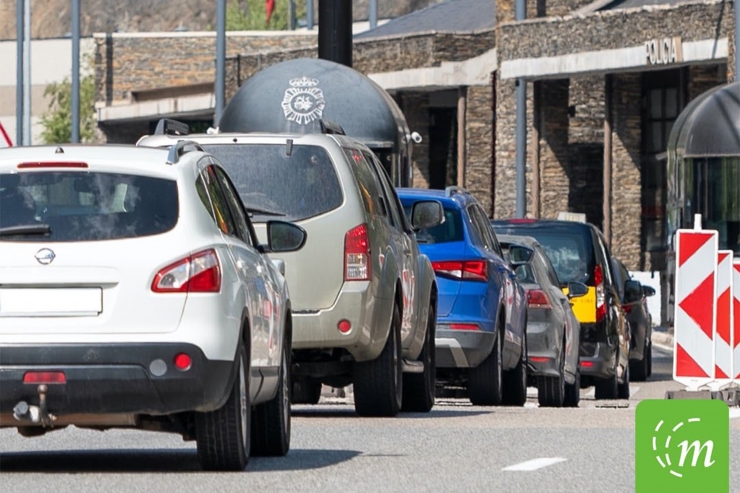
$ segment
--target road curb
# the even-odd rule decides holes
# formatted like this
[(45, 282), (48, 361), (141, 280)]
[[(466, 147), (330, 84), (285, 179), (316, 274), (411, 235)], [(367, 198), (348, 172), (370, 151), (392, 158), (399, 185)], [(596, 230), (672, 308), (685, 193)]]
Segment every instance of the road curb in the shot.
[(651, 340), (654, 346), (655, 346), (668, 351), (673, 351), (674, 343), (674, 336), (666, 331), (654, 330), (652, 333)]

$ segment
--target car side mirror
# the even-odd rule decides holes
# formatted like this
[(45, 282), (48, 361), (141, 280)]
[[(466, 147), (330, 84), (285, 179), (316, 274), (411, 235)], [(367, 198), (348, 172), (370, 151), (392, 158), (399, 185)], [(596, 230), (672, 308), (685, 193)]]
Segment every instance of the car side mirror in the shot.
[(421, 200), (414, 203), (412, 208), (411, 221), (412, 228), (417, 231), (436, 226), (444, 223), (444, 212), (440, 202), (433, 200)]
[(291, 252), (299, 250), (304, 246), (307, 238), (307, 232), (302, 228), (292, 223), (277, 220), (266, 222), (267, 236), (267, 249), (262, 248), (266, 252), (280, 253), (283, 252)]
[(513, 267), (515, 267), (527, 264), (533, 259), (534, 250), (524, 246), (520, 245), (510, 245), (508, 249), (509, 264)]
[(567, 284), (568, 290), (568, 298), (571, 299), (581, 297), (587, 295), (589, 290), (588, 286), (582, 283), (578, 282), (570, 282)]
[(656, 295), (656, 291), (653, 287), (642, 285), (643, 295), (646, 297), (651, 297)]
[(625, 281), (624, 288), (624, 303), (632, 303), (640, 301), (644, 296), (642, 284), (638, 281), (630, 279)]

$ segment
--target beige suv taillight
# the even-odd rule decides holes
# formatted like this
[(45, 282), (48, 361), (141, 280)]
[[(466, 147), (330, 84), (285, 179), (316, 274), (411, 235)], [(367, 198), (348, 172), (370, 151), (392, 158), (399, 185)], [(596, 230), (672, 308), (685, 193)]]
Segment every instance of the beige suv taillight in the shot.
[(344, 281), (350, 281), (369, 280), (371, 275), (371, 259), (370, 255), (371, 251), (367, 228), (366, 224), (362, 224), (349, 231), (345, 236), (344, 255), (345, 253), (345, 264)]

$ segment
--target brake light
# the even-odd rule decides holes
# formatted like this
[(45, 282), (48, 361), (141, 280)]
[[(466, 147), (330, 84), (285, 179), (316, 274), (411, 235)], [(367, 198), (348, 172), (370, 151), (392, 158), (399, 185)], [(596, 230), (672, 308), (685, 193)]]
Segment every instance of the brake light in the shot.
[(546, 294), (543, 290), (533, 289), (527, 291), (528, 304), (529, 308), (547, 309), (551, 309), (551, 306)]
[(156, 274), (152, 283), (152, 291), (159, 293), (186, 292), (190, 293), (197, 292), (219, 292), (221, 285), (220, 263), (215, 250), (210, 249), (189, 256), (162, 269)]
[(24, 374), (23, 379), (23, 384), (66, 384), (66, 377), (64, 372), (54, 371), (49, 372), (47, 371), (29, 371)]
[(81, 162), (24, 162), (17, 165), (17, 169), (27, 169), (50, 168), (88, 168), (87, 163)]
[(606, 296), (603, 281), (603, 272), (601, 266), (597, 265), (594, 270), (594, 283), (596, 287), (596, 321), (599, 322), (605, 318), (606, 314)]
[(448, 261), (432, 262), (432, 266), (436, 274), (445, 277), (462, 280), (484, 281), (488, 281), (488, 265), (486, 261), (482, 260), (474, 260), (470, 261)]
[(362, 224), (347, 232), (345, 236), (345, 270), (344, 281), (350, 281), (370, 280), (371, 275), (371, 247), (368, 234), (367, 226)]

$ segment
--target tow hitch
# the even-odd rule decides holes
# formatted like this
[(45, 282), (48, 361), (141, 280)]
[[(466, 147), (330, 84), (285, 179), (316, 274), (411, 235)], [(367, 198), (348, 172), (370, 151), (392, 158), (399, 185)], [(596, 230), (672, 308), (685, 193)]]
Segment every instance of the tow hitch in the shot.
[(48, 391), (47, 385), (42, 384), (37, 387), (37, 391), (39, 396), (39, 406), (29, 405), (26, 401), (21, 401), (16, 404), (13, 410), (13, 415), (16, 420), (21, 421), (31, 422), (36, 424), (40, 424), (44, 427), (48, 427), (52, 426), (57, 417), (47, 411), (47, 404), (46, 395)]

